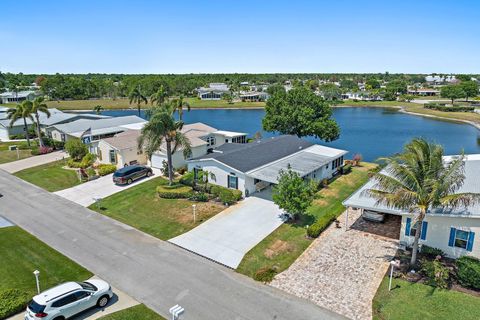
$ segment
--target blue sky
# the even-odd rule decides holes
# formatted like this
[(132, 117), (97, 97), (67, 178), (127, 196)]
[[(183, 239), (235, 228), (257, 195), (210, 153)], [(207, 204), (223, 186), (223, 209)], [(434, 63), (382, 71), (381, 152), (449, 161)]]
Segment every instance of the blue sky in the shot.
[(251, 1), (206, 0), (200, 1), (126, 1), (118, 0), (76, 1), (0, 0), (0, 70), (4, 72), (47, 73), (94, 73), (195, 73), (246, 72), (250, 73), (273, 72), (335, 72), (480, 73), (480, 25), (479, 21), (480, 1), (471, 0), (443, 1), (408, 1), (358, 1), (299, 1)]

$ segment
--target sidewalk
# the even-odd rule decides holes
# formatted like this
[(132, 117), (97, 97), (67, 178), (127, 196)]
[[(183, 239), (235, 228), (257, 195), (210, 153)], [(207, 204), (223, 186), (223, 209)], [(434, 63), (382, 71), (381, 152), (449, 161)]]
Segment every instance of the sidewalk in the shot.
[(25, 169), (33, 167), (52, 162), (63, 159), (68, 157), (68, 155), (65, 151), (61, 150), (62, 151), (57, 151), (42, 155), (34, 156), (16, 161), (11, 162), (2, 164), (0, 164), (0, 168), (10, 173), (14, 173)]

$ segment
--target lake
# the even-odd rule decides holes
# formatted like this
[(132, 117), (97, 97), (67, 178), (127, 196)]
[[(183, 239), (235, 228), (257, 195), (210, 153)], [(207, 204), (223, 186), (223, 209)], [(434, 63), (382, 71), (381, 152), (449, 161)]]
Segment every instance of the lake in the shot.
[[(310, 137), (305, 139), (318, 143), (350, 151), (349, 157), (356, 153), (360, 153), (365, 161), (373, 161), (379, 157), (391, 155), (401, 150), (403, 145), (414, 137), (425, 137), (443, 145), (447, 154), (459, 154), (462, 149), (467, 153), (480, 153), (479, 136), (480, 131), (471, 125), (405, 114), (392, 109), (361, 107), (349, 107), (347, 108), (333, 108), (334, 117), (339, 124), (341, 131), (340, 138), (335, 141), (328, 143)], [(261, 122), (265, 113), (263, 109), (195, 109), (184, 113), (184, 119), (185, 123), (202, 122), (220, 130), (226, 130), (244, 132), (252, 136), (260, 130), (263, 137), (273, 136), (273, 133), (263, 132)], [(137, 110), (105, 110), (101, 114), (113, 116), (138, 115)]]

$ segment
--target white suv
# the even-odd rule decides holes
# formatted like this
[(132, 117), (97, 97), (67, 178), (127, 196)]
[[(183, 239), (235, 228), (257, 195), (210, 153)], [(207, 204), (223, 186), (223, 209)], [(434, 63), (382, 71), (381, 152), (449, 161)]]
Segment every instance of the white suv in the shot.
[(28, 304), (24, 319), (27, 320), (63, 320), (90, 308), (96, 306), (101, 307), (105, 307), (113, 295), (110, 285), (106, 281), (95, 279), (82, 282), (68, 282), (57, 286), (43, 292), (33, 297), (32, 301)]

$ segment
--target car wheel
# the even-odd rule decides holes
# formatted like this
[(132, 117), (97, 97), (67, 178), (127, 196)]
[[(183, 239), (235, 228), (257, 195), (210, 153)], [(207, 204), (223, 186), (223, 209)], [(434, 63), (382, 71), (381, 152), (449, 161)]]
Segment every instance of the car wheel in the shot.
[(97, 302), (97, 306), (101, 308), (105, 307), (108, 303), (110, 299), (109, 296), (105, 295), (101, 297), (100, 297)]
[(64, 320), (66, 319), (62, 316), (58, 317), (57, 317), (52, 320)]
[(150, 171), (147, 172), (147, 177), (150, 177), (152, 174), (152, 172)]
[(128, 186), (129, 185), (132, 183), (132, 179), (128, 179), (127, 182)]

